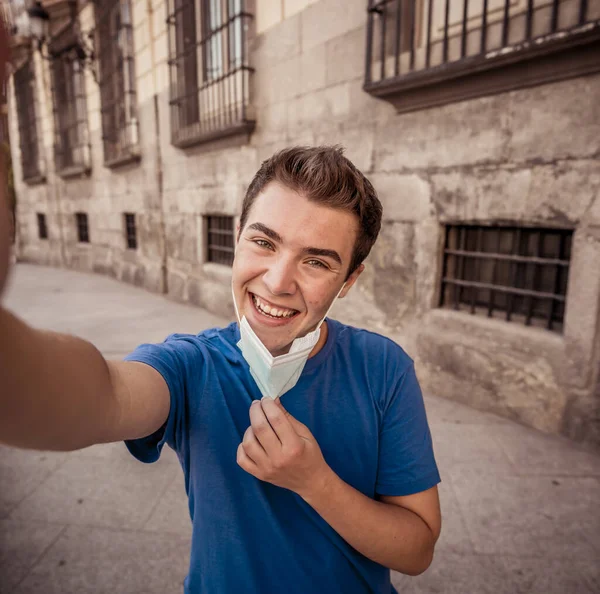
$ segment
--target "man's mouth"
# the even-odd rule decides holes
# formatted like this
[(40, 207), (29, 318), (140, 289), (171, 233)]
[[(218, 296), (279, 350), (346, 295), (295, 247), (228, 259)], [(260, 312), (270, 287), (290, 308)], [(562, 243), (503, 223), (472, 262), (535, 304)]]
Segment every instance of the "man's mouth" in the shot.
[(256, 309), (260, 314), (268, 318), (281, 320), (286, 319), (290, 319), (299, 313), (298, 310), (273, 305), (260, 298), (254, 294), (250, 293), (251, 298)]

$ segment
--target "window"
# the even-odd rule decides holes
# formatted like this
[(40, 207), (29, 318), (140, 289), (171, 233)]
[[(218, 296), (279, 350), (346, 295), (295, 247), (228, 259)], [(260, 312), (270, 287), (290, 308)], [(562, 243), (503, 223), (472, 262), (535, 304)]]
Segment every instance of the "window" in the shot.
[(561, 332), (564, 317), (572, 238), (572, 230), (511, 227), (493, 227), (459, 225), (447, 226), (441, 296), (441, 306), (462, 310), (467, 310), (471, 313), (503, 318), (507, 321), (516, 321), (529, 325), (543, 326), (548, 329)]
[(78, 241), (84, 243), (90, 243), (89, 235), (88, 220), (88, 215), (85, 213), (78, 212), (80, 213), (76, 213), (76, 220), (78, 236)]
[(125, 227), (125, 231), (127, 246), (128, 249), (137, 249), (137, 235), (135, 214), (131, 213), (124, 213)]
[(232, 265), (234, 256), (234, 221), (233, 216), (211, 215), (205, 217), (205, 233), (207, 248), (207, 261), (230, 266)]
[(97, 29), (99, 74), (104, 155), (105, 164), (109, 165), (139, 157), (138, 123), (136, 101), (133, 40), (131, 20), (131, 8), (129, 0), (110, 0), (105, 2), (95, 4)]
[[(580, 75), (598, 70), (589, 64), (589, 45), (599, 40), (600, 4), (578, 0), (368, 0), (367, 56), (364, 89), (376, 96), (390, 99), (400, 112), (427, 107), (572, 76), (574, 69)], [(559, 61), (550, 57), (560, 51), (570, 53)]]
[(38, 235), (39, 239), (48, 239), (48, 233), (46, 221), (46, 215), (43, 213), (37, 213)]
[(31, 56), (14, 72), (14, 85), (19, 134), (19, 141), (21, 153), (21, 161), (24, 181), (30, 181), (36, 180), (41, 177), (37, 128), (35, 79), (33, 58)]
[(196, 143), (237, 133), (250, 133), (255, 125), (250, 115), (250, 79), (252, 72), (248, 62), (247, 35), (251, 14), (244, 9), (244, 0), (169, 0), (169, 15), (167, 19), (169, 34), (169, 64), (171, 87), (170, 98), (172, 141), (176, 146), (184, 147)]
[(78, 49), (72, 30), (68, 29), (59, 37), (51, 42), (50, 51), (53, 58), (51, 64), (55, 137), (55, 155), (57, 172), (64, 175), (73, 172), (89, 171), (90, 163), (85, 85), (83, 67), (78, 58)]

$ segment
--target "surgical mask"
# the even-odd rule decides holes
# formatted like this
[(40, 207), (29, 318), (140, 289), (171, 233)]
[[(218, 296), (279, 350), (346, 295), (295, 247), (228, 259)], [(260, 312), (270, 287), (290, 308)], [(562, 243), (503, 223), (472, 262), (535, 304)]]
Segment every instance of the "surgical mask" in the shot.
[(234, 305), (240, 329), (240, 339), (237, 344), (249, 366), (251, 374), (263, 395), (275, 399), (294, 387), (298, 381), (310, 354), (319, 340), (321, 326), (346, 283), (344, 283), (325, 315), (314, 331), (294, 340), (288, 353), (274, 358), (252, 329), (245, 316), (240, 318), (234, 294), (233, 297)]

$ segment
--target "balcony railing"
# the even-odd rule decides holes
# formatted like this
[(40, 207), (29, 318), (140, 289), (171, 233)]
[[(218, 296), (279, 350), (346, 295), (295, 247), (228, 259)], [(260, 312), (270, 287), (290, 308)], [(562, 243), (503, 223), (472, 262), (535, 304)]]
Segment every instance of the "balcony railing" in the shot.
[(366, 92), (392, 101), (400, 112), (458, 100), (600, 71), (600, 2), (582, 0), (369, 0), (365, 81)]

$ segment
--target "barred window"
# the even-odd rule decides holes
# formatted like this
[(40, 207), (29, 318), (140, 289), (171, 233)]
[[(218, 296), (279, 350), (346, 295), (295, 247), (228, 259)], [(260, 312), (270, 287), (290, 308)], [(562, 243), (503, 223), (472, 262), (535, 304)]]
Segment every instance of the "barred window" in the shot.
[(76, 221), (78, 236), (78, 241), (84, 243), (89, 243), (90, 241), (89, 236), (88, 217), (87, 213), (78, 212), (76, 215)]
[(21, 153), (21, 161), (23, 173), (23, 179), (27, 181), (34, 180), (41, 177), (36, 112), (36, 105), (35, 78), (33, 58), (31, 57), (14, 72), (14, 85), (19, 134), (19, 141)]
[(38, 233), (38, 237), (41, 239), (48, 239), (48, 233), (46, 219), (46, 215), (43, 213), (37, 213)]
[[(595, 65), (591, 66), (583, 48), (579, 59), (574, 52), (571, 63), (567, 60), (544, 62), (544, 57), (577, 45), (597, 43), (600, 20), (600, 4), (582, 0), (470, 0), (368, 0), (366, 4), (368, 17), (366, 54), (365, 90), (375, 96), (388, 99), (402, 112), (477, 96), (568, 77), (576, 70), (581, 74), (597, 71)], [(502, 68), (505, 72), (488, 81), (483, 78)], [(538, 59), (538, 68), (530, 63)]]
[(136, 219), (134, 213), (124, 213), (125, 230), (127, 249), (137, 249), (137, 238)]
[(245, 9), (244, 0), (169, 0), (168, 9), (170, 90), (172, 144), (183, 147), (199, 142), (238, 133), (250, 133), (255, 126), (250, 113), (250, 80), (253, 69), (249, 67), (247, 33), (252, 15)]
[(72, 31), (68, 28), (60, 37), (52, 41), (50, 52), (53, 57), (51, 65), (55, 138), (55, 151), (56, 169), (59, 174), (67, 174), (73, 171), (87, 171), (90, 167), (90, 162), (86, 97), (83, 65), (78, 59), (79, 48), (76, 42)]
[(95, 4), (97, 31), (100, 94), (104, 155), (105, 164), (109, 166), (139, 156), (138, 124), (135, 83), (133, 38), (130, 0), (109, 0)]
[(207, 251), (207, 261), (230, 266), (233, 264), (234, 252), (234, 218), (231, 216), (215, 215), (204, 216), (205, 222), (205, 232)]
[(455, 225), (447, 227), (441, 295), (441, 306), (504, 319), (547, 328), (562, 333), (565, 308), (573, 230), (511, 227), (495, 227)]

